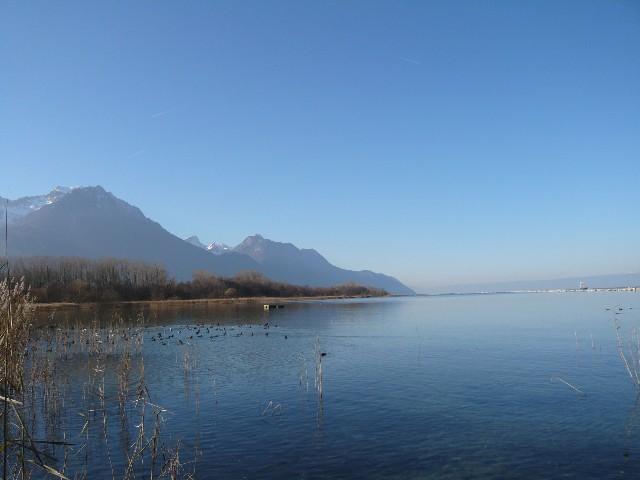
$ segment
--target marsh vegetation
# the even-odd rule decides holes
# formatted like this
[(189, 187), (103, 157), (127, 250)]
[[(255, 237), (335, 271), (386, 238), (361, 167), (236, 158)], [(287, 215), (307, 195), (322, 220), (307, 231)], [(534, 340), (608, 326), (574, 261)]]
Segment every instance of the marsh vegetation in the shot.
[[(187, 478), (190, 474), (180, 460), (179, 444), (167, 444), (162, 435), (167, 412), (163, 407), (151, 401), (151, 393), (146, 385), (143, 346), (144, 319), (139, 317), (133, 326), (121, 318), (114, 317), (108, 326), (74, 324), (34, 327), (32, 298), (23, 282), (6, 281), (0, 284), (3, 318), (2, 352), (5, 358), (2, 382), (4, 403), (2, 444), (3, 448), (3, 478), (29, 478), (43, 476), (66, 478), (92, 478), (92, 472), (103, 471), (106, 457), (110, 478)], [(111, 438), (116, 429), (120, 434), (115, 438)], [(102, 438), (102, 444), (95, 441)]]
[[(3, 431), (2, 435), (4, 479), (16, 479), (53, 477), (74, 479), (195, 478), (201, 451), (197, 437), (191, 432), (180, 434), (180, 424), (192, 418), (182, 418), (164, 405), (168, 393), (158, 378), (158, 374), (182, 377), (182, 393), (175, 392), (192, 415), (199, 416), (201, 390), (215, 394), (216, 379), (210, 365), (200, 365), (199, 342), (242, 336), (282, 337), (273, 323), (228, 326), (216, 323), (170, 326), (149, 325), (143, 313), (126, 317), (116, 308), (108, 318), (102, 317), (87, 321), (87, 316), (59, 315), (52, 310), (45, 321), (37, 317), (32, 295), (23, 281), (8, 280), (0, 283), (0, 304), (2, 311), (1, 351), (4, 356), (2, 376)], [(269, 401), (262, 415), (273, 416), (282, 413), (282, 404)], [(322, 378), (316, 378), (319, 400), (322, 395)], [(151, 373), (145, 360), (150, 350), (152, 359)], [(158, 371), (158, 354), (162, 356), (162, 372)], [(313, 362), (321, 362), (320, 353), (316, 350)], [(303, 368), (308, 369), (305, 358)]]

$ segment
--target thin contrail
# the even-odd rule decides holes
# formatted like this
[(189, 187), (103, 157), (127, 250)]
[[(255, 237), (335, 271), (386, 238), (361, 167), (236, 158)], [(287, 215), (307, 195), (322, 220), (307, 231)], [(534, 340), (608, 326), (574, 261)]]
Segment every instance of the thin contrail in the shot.
[(401, 60), (415, 65), (421, 65), (421, 62), (418, 60), (412, 58), (404, 57), (400, 57)]
[(126, 158), (129, 159), (136, 157), (145, 153), (145, 150), (143, 149), (136, 151), (131, 154)]
[(171, 112), (172, 110), (169, 109), (169, 110), (160, 111), (152, 114), (151, 117), (152, 118), (158, 118), (163, 116)]

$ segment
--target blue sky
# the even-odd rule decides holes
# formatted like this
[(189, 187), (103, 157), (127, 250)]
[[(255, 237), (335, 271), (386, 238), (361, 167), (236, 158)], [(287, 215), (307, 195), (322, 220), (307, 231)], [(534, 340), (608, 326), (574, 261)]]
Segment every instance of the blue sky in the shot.
[(122, 2), (5, 2), (0, 9), (0, 92), (0, 161), (7, 178), (0, 193), (11, 198), (48, 191), (55, 185), (100, 185), (133, 204), (174, 233), (234, 244), (252, 233), (317, 249), (333, 262), (347, 268), (368, 268), (392, 274), (414, 287), (640, 271), (640, 3), (635, 1), (427, 2), (316, 1), (200, 2)]

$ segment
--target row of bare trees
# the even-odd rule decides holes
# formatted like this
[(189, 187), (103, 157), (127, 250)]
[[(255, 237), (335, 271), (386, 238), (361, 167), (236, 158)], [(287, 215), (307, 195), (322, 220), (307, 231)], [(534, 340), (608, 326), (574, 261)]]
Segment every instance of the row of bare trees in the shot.
[(99, 302), (147, 300), (254, 297), (261, 296), (277, 297), (326, 296), (377, 296), (387, 294), (382, 290), (349, 284), (332, 287), (319, 287), (299, 286), (273, 281), (256, 272), (242, 272), (232, 278), (218, 277), (206, 271), (195, 272), (191, 281), (178, 282), (169, 276), (162, 265), (112, 258), (92, 259), (69, 257), (23, 257), (11, 259), (12, 275), (18, 278), (23, 277), (37, 301), (45, 303), (64, 302)]
[(161, 298), (164, 287), (171, 281), (165, 269), (160, 265), (110, 258), (96, 260), (72, 257), (24, 257), (11, 259), (12, 275), (17, 278), (24, 277), (32, 292), (40, 302), (84, 302), (129, 300)]

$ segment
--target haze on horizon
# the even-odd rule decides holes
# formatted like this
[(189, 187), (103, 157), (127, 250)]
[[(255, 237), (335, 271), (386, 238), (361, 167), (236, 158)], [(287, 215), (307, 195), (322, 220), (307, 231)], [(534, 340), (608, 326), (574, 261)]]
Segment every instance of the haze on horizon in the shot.
[(348, 2), (221, 2), (149, 3), (6, 3), (0, 9), (0, 56), (3, 60), (0, 159), (3, 173), (11, 180), (0, 193), (11, 198), (48, 192), (55, 185), (102, 185), (178, 235), (234, 245), (255, 231), (271, 239), (317, 249), (333, 263), (352, 270), (365, 268), (393, 275), (418, 290), (431, 286), (568, 277), (640, 271), (640, 118), (640, 5), (636, 2)]

